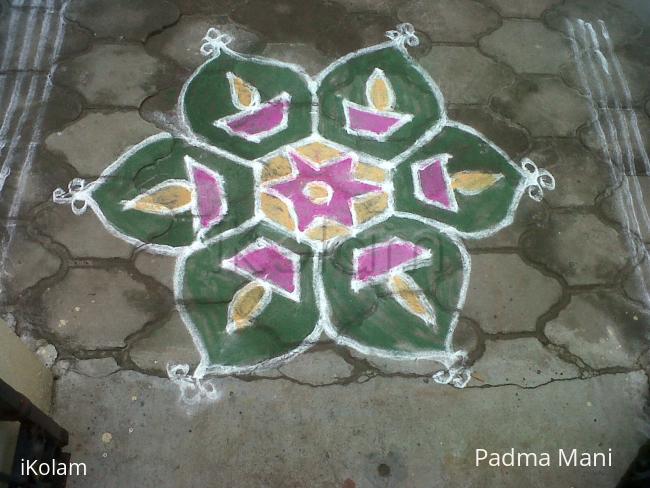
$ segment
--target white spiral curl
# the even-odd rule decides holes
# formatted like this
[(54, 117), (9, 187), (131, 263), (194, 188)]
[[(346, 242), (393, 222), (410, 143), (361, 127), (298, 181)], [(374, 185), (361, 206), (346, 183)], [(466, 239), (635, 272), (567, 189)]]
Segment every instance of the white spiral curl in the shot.
[(409, 23), (404, 23), (397, 25), (395, 30), (390, 30), (385, 33), (386, 37), (398, 44), (402, 46), (407, 45), (411, 47), (415, 47), (419, 45), (419, 39), (415, 32), (414, 26)]
[(215, 57), (219, 55), (221, 51), (221, 49), (229, 44), (233, 41), (233, 37), (230, 35), (222, 32), (216, 28), (209, 28), (202, 40), (203, 42), (200, 48), (200, 51), (203, 56)]
[(75, 178), (69, 182), (67, 191), (62, 188), (58, 188), (53, 191), (52, 198), (54, 203), (59, 204), (70, 204), (72, 212), (76, 215), (84, 214), (88, 206), (89, 191), (91, 184), (87, 184), (84, 179), (79, 178)]
[(531, 159), (525, 158), (520, 162), (521, 166), (524, 171), (524, 175), (526, 179), (526, 187), (528, 196), (532, 199), (539, 202), (543, 199), (545, 189), (551, 191), (555, 189), (555, 179), (548, 170), (538, 168), (536, 164)]

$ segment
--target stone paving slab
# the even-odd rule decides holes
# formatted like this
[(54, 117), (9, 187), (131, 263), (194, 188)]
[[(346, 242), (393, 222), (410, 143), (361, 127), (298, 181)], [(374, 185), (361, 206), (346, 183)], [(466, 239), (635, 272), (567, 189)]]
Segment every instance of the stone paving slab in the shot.
[(66, 16), (91, 31), (95, 37), (122, 40), (144, 41), (150, 33), (157, 31), (174, 23), (179, 18), (179, 10), (173, 2), (165, 0), (131, 0), (127, 2), (118, 2), (103, 0), (72, 0), (66, 11)]
[[(1, 310), (32, 349), (48, 352), (56, 378), (55, 418), (71, 430), (74, 460), (89, 462), (89, 477), (69, 481), (71, 486), (328, 486), (354, 487), (509, 486), (614, 486), (646, 435), (649, 359), (647, 334), (650, 273), (647, 256), (650, 228), (630, 240), (624, 231), (627, 213), (616, 179), (625, 173), (649, 195), (643, 156), (650, 139), (629, 148), (630, 158), (608, 161), (593, 122), (594, 108), (577, 74), (565, 19), (605, 20), (630, 87), (631, 103), (612, 90), (604, 94), (614, 119), (634, 114), (644, 136), (650, 127), (647, 34), (650, 10), (644, 0), (345, 0), (326, 2), (315, 0), (199, 0), (72, 1), (66, 14), (66, 36), (42, 128), (44, 142), (28, 176), (18, 220), (1, 220), (17, 226), (5, 273), (10, 280), (0, 295)], [(151, 255), (109, 235), (90, 212), (78, 217), (51, 203), (51, 191), (78, 176), (92, 180), (124, 151), (159, 130), (179, 131), (178, 98), (183, 82), (205, 58), (198, 51), (207, 28), (214, 25), (234, 36), (233, 49), (300, 64), (313, 76), (339, 56), (378, 42), (401, 21), (413, 22), (421, 44), (408, 50), (440, 86), (449, 118), (475, 128), (502, 149), (518, 165), (525, 156), (554, 175), (557, 187), (538, 203), (525, 196), (510, 226), (490, 237), (466, 241), (473, 260), (467, 299), (452, 339), (454, 349), (465, 349), (472, 376), (465, 390), (437, 384), (431, 376), (445, 372), (438, 361), (385, 359), (337, 347), (323, 334), (314, 348), (286, 364), (240, 376), (207, 377), (220, 399), (192, 406), (180, 400), (179, 386), (167, 378), (167, 366), (185, 363), (192, 369), (199, 363), (198, 351), (176, 309), (173, 296), (174, 257)], [(590, 451), (610, 446), (614, 452), (614, 467), (585, 470), (474, 467), (475, 448), (503, 450), (552, 451), (566, 445)], [(0, 77), (0, 83), (15, 84), (20, 53), (13, 53)], [(5, 187), (12, 193), (18, 188), (19, 171), (12, 170)], [(12, 10), (1, 1), (0, 33)], [(14, 227), (0, 224), (0, 237), (6, 240)], [(40, 6), (34, 9), (37, 24), (48, 16)], [(15, 144), (27, 151), (30, 139), (23, 135)], [(20, 98), (19, 111), (38, 108)], [(10, 102), (1, 95), (0, 106), (6, 112)], [(0, 198), (2, 216), (9, 204)], [(616, 112), (617, 102), (630, 111)], [(25, 134), (35, 128), (29, 119)]]
[[(411, 486), (415, 488), (453, 486), (461, 479), (467, 486), (614, 486), (644, 438), (640, 421), (641, 407), (647, 398), (647, 383), (643, 373), (608, 375), (583, 380), (559, 381), (535, 388), (504, 386), (495, 388), (441, 389), (419, 379), (379, 378), (358, 385), (312, 387), (281, 379), (246, 382), (234, 379), (214, 380), (221, 397), (215, 403), (188, 410), (177, 403), (178, 390), (169, 381), (132, 372), (119, 372), (104, 380), (70, 373), (57, 382), (55, 418), (71, 428), (71, 441), (77, 448), (77, 460), (88, 462), (89, 472), (85, 479), (70, 479), (71, 486), (101, 486), (106, 478), (121, 486), (153, 484), (160, 487), (238, 484), (251, 487), (284, 486), (330, 487), (335, 486)], [(547, 451), (557, 455), (558, 446), (573, 446), (581, 450), (593, 450), (595, 446), (610, 446), (615, 454), (612, 468), (509, 469), (474, 466), (475, 448), (504, 452), (514, 445), (517, 449)], [(151, 438), (165, 440), (152, 447)]]
[(57, 82), (78, 90), (91, 106), (109, 106), (138, 107), (145, 98), (155, 93), (157, 88), (165, 85), (164, 79), (172, 74), (172, 68), (161, 60), (148, 55), (143, 47), (133, 44), (95, 44), (89, 51), (62, 64), (56, 74)]
[(429, 53), (419, 59), (423, 67), (434, 75), (443, 93), (447, 103), (456, 104), (479, 104), (487, 102), (492, 94), (499, 89), (512, 85), (514, 78), (510, 68), (497, 63), (485, 56), (476, 48), (468, 46), (433, 46)]
[[(535, 331), (537, 318), (549, 310), (560, 298), (562, 291), (560, 284), (555, 280), (526, 265), (519, 256), (512, 254), (477, 254), (472, 256), (473, 271), (467, 301), (463, 311), (464, 315), (476, 321), (484, 332), (494, 334), (508, 332)], [(499, 276), (508, 278), (504, 279), (494, 279)]]

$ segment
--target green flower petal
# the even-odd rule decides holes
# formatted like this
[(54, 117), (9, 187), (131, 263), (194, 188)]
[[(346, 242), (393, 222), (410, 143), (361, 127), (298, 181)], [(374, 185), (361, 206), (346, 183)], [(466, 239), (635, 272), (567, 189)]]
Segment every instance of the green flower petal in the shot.
[[(284, 145), (301, 139), (311, 134), (312, 124), (311, 120), (312, 98), (306, 75), (289, 65), (261, 58), (244, 56), (222, 47), (220, 54), (202, 65), (188, 81), (181, 98), (183, 117), (191, 130), (208, 143), (246, 160), (256, 159)], [(267, 135), (258, 136), (259, 141), (247, 140), (251, 134), (238, 125), (238, 133), (228, 129), (226, 123), (229, 117), (240, 117), (260, 110), (275, 99), (287, 95), (290, 99), (286, 123), (277, 127)], [(247, 88), (247, 98), (241, 100), (233, 96), (232, 88), (235, 78)]]
[[(450, 339), (458, 317), (459, 308), (463, 305), (469, 270), (469, 256), (459, 242), (421, 222), (406, 218), (392, 217), (386, 221), (363, 232), (344, 243), (323, 261), (323, 290), (329, 304), (329, 326), (327, 331), (339, 341), (366, 354), (394, 357), (426, 357), (437, 358), (451, 353)], [(355, 256), (363, 255), (370, 246), (383, 245), (391, 239), (414, 244), (430, 255), (416, 266), (394, 267), (391, 272), (360, 288), (355, 285), (359, 276), (355, 262)], [(434, 319), (427, 322), (425, 314), (416, 314), (399, 300), (395, 288), (389, 287), (393, 276), (411, 285), (411, 298), (423, 299)], [(399, 252), (390, 253), (391, 264), (396, 265), (400, 263)], [(381, 269), (381, 257), (373, 261)]]
[[(444, 109), (442, 97), (437, 87), (424, 70), (417, 65), (404, 50), (392, 44), (384, 44), (354, 53), (341, 59), (323, 72), (318, 91), (320, 109), (319, 132), (326, 138), (382, 159), (391, 159), (405, 151), (424, 135), (435, 132), (436, 126), (444, 117)], [(384, 111), (403, 115), (411, 118), (394, 132), (380, 141), (367, 136), (355, 134), (346, 129), (346, 115), (344, 106), (348, 101), (364, 107), (371, 107), (367, 94), (367, 83), (379, 69), (390, 86), (394, 101), (392, 108)]]
[[(307, 247), (299, 244), (265, 224), (261, 223), (218, 241), (181, 259), (177, 271), (182, 278), (178, 298), (181, 303), (184, 319), (195, 339), (200, 344), (203, 358), (201, 368), (208, 372), (242, 372), (263, 364), (269, 367), (274, 359), (283, 359), (302, 350), (319, 337), (319, 330), (315, 330), (318, 318), (313, 286), (312, 251)], [(254, 314), (249, 325), (229, 332), (233, 303), (238, 292), (251, 283), (269, 283), (264, 279), (259, 279), (236, 272), (223, 262), (246, 253), (259, 242), (269, 243), (296, 257), (299, 272), (297, 279), (298, 300), (288, 297), (274, 289), (269, 290), (268, 303), (260, 309), (262, 313)], [(270, 281), (274, 272), (288, 272), (283, 263), (275, 262)], [(252, 257), (244, 261), (257, 269), (261, 269)]]
[[(161, 134), (147, 139), (124, 155), (106, 170), (92, 187), (93, 207), (108, 227), (125, 239), (136, 244), (151, 244), (150, 250), (174, 254), (176, 248), (186, 246), (195, 241), (198, 233), (207, 231), (206, 237), (214, 235), (235, 227), (252, 217), (254, 210), (254, 199), (251, 189), (254, 184), (252, 169), (228, 160), (223, 157), (192, 146), (167, 134)], [(193, 190), (192, 176), (188, 174), (188, 158), (218, 175), (224, 188), (222, 194), (225, 213), (220, 220), (207, 228), (197, 225), (197, 207), (189, 203), (175, 212), (151, 212), (134, 205), (138, 198), (162, 186), (169, 185)]]
[[(396, 168), (394, 176), (395, 207), (398, 212), (412, 213), (428, 219), (433, 223), (452, 228), (467, 237), (484, 237), (510, 224), (526, 184), (524, 173), (500, 149), (471, 129), (460, 124), (449, 124), (436, 137), (419, 149)], [(444, 200), (432, 202), (422, 198), (422, 187), (416, 175), (418, 169), (437, 159), (442, 159), (443, 170), (448, 177), (448, 199), (453, 205), (444, 206)]]

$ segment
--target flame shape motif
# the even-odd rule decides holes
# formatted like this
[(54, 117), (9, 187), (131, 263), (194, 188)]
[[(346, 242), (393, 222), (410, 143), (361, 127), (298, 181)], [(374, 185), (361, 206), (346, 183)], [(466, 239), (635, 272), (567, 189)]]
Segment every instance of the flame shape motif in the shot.
[(366, 83), (366, 96), (369, 106), (379, 111), (393, 111), (395, 104), (395, 96), (394, 91), (388, 79), (382, 70), (376, 67)]
[(229, 71), (226, 75), (229, 82), (232, 102), (235, 107), (240, 110), (246, 110), (258, 106), (260, 102), (260, 93), (255, 87), (235, 75)]
[(451, 175), (451, 185), (453, 189), (464, 195), (475, 195), (489, 188), (504, 177), (502, 174), (488, 173), (476, 171), (462, 171)]
[(424, 293), (414, 280), (407, 274), (402, 271), (390, 277), (387, 283), (387, 287), (393, 295), (395, 299), (405, 310), (418, 317), (431, 326), (436, 330), (436, 320), (433, 308), (426, 298)]
[(163, 182), (155, 186), (131, 200), (123, 203), (124, 210), (133, 209), (146, 213), (162, 215), (172, 215), (186, 211), (191, 208), (193, 200), (193, 190), (186, 180), (179, 180), (171, 179)]

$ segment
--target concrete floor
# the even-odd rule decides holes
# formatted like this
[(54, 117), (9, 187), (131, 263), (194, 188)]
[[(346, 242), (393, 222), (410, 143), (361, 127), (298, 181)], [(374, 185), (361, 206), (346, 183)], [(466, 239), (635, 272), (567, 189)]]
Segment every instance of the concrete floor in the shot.
[[(295, 0), (92, 0), (68, 2), (63, 17), (61, 0), (0, 0), (0, 55), (0, 113), (8, 120), (2, 133), (3, 188), (0, 201), (4, 278), (0, 305), (4, 315), (33, 350), (48, 343), (56, 346), (54, 417), (70, 431), (73, 461), (88, 463), (88, 476), (70, 479), (71, 487), (457, 487), (613, 487), (650, 433), (647, 414), (650, 330), (649, 268), (650, 224), (644, 211), (650, 200), (650, 176), (646, 168), (650, 139), (650, 4), (643, 0)], [(527, 157), (553, 173), (558, 187), (539, 204), (524, 198), (512, 226), (487, 239), (466, 242), (473, 264), (468, 297), (453, 343), (468, 351), (474, 372), (466, 389), (439, 385), (430, 378), (440, 366), (428, 361), (396, 362), (358, 355), (325, 340), (287, 365), (251, 375), (208, 379), (216, 394), (193, 406), (182, 400), (180, 386), (167, 378), (167, 362), (197, 364), (199, 357), (175, 307), (172, 286), (174, 258), (150, 255), (108, 234), (91, 211), (81, 216), (51, 202), (51, 192), (75, 177), (94, 178), (128, 148), (150, 135), (177, 127), (176, 103), (181, 86), (202, 59), (197, 49), (208, 27), (215, 26), (235, 36), (234, 49), (298, 63), (313, 75), (343, 54), (382, 41), (383, 33), (400, 22), (413, 22), (421, 42), (412, 54), (440, 85), (450, 117), (480, 130), (517, 161)], [(503, 452), (511, 450), (555, 454), (559, 448), (592, 452), (613, 450), (612, 467), (536, 468), (475, 466), (475, 449)], [(630, 90), (591, 73), (584, 52), (574, 55), (575, 19), (606, 23), (614, 49), (601, 48), (613, 75), (617, 58)], [(44, 97), (29, 97), (30, 84)], [(635, 138), (633, 121), (645, 143)]]

